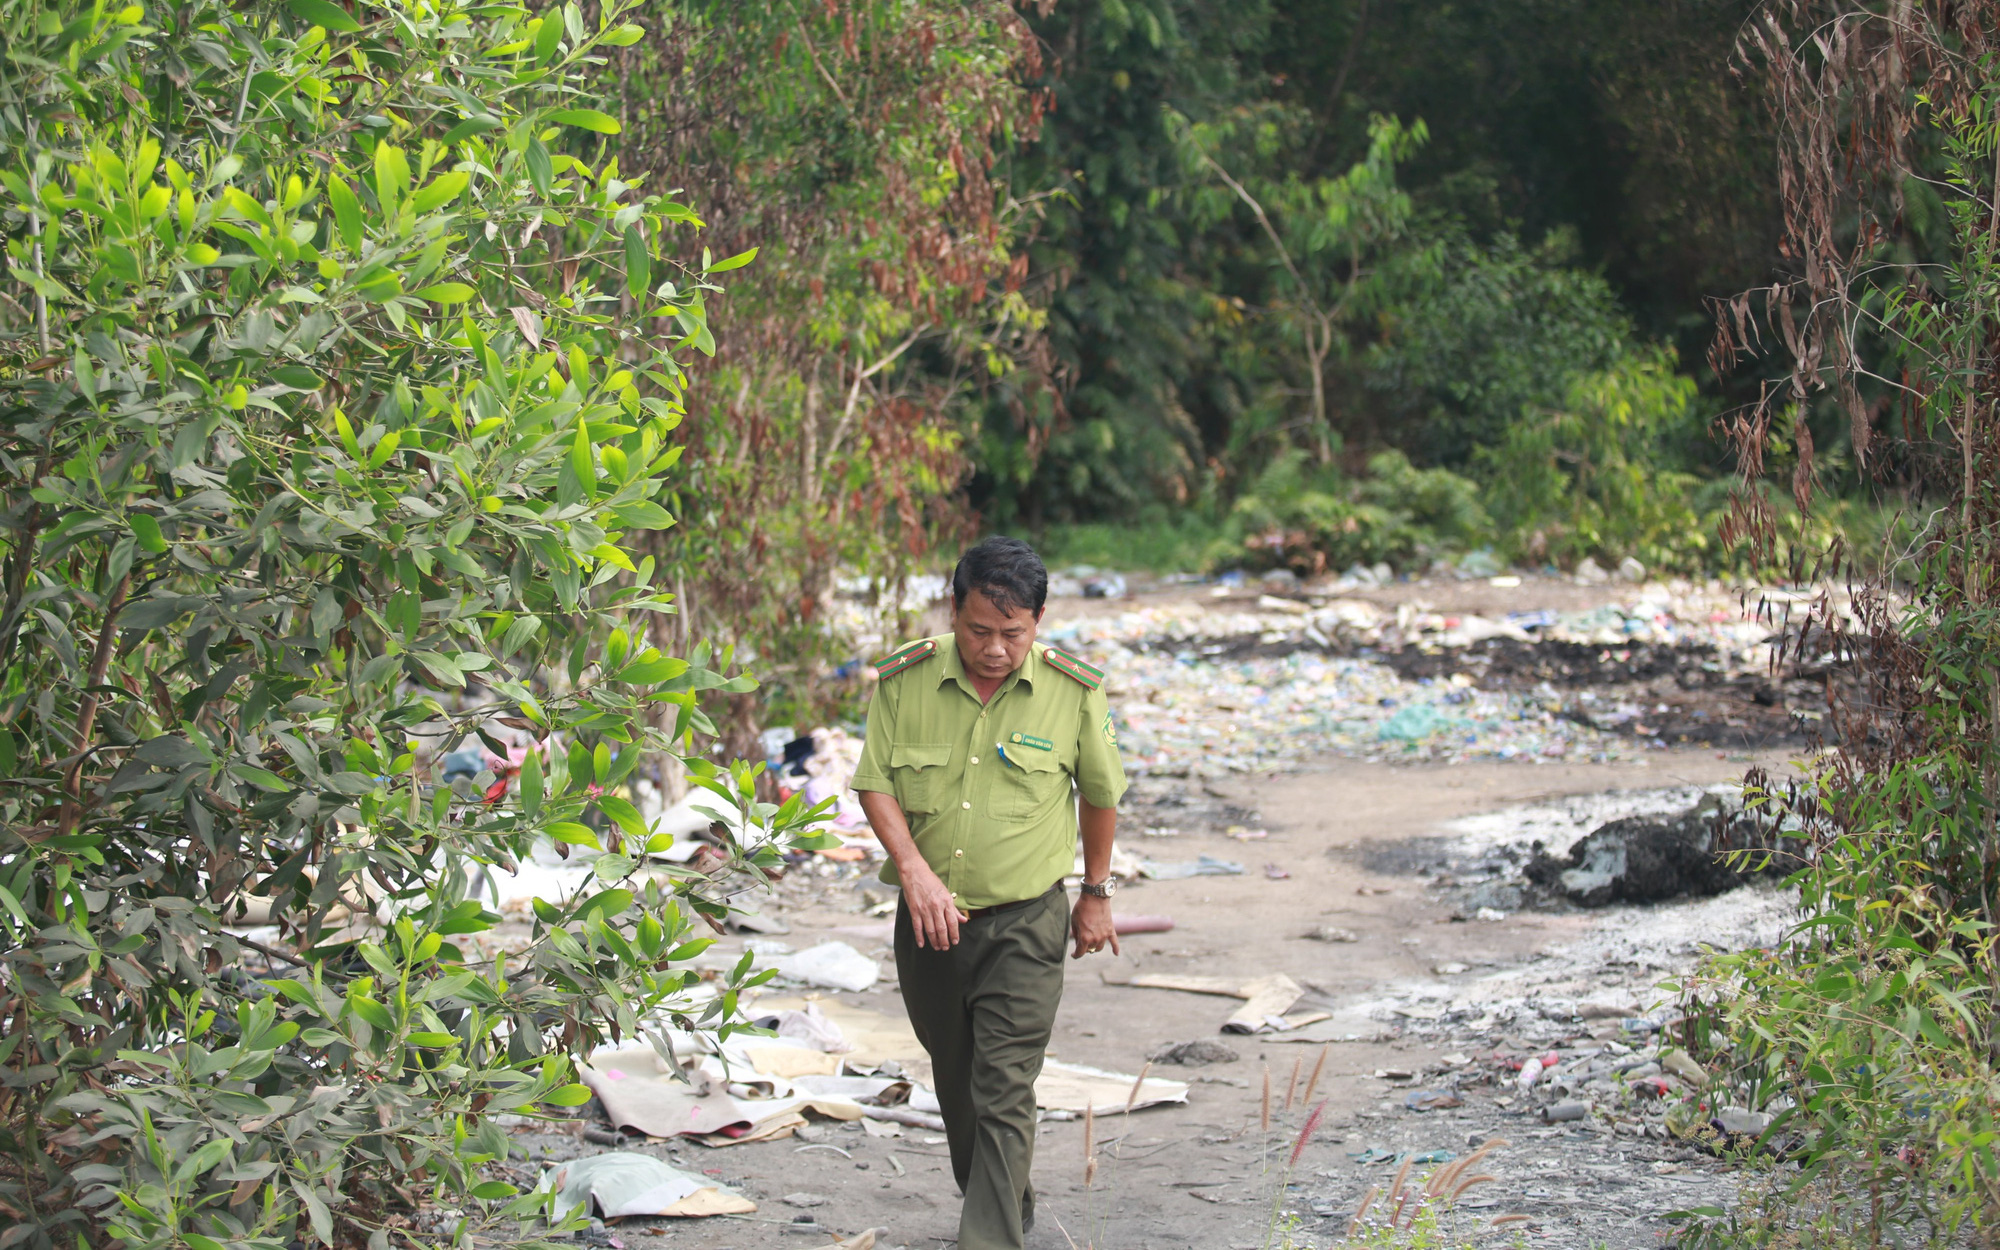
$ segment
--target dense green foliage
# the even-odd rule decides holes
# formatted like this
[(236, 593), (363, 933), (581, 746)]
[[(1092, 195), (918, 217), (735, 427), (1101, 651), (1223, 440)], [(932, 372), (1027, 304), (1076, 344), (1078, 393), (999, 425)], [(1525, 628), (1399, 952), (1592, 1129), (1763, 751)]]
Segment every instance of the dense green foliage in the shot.
[[(1726, 350), (1754, 353), (1761, 338), (1791, 371), (1791, 382), (1733, 426), (1747, 472), (1782, 431), (1799, 450), (1782, 471), (1801, 505), (1818, 504), (1808, 410), (1824, 405), (1851, 422), (1848, 447), (1873, 462), (1902, 457), (1925, 472), (1939, 505), (1923, 514), (1899, 590), (1864, 584), (1854, 622), (1822, 607), (1793, 642), (1806, 659), (1852, 658), (1862, 685), (1831, 708), (1834, 745), (1807, 785), (1757, 794), (1797, 829), (1804, 922), (1779, 948), (1717, 960), (1693, 991), (1731, 1084), (1715, 1094), (1779, 1113), (1767, 1137), (1794, 1146), (1799, 1170), (1779, 1175), (1759, 1198), (1696, 1224), (1687, 1241), (1707, 1245), (1989, 1245), (2000, 1222), (2000, 1063), (2000, 834), (2000, 434), (1993, 327), (2000, 318), (2000, 71), (1982, 44), (2000, 30), (2000, 6), (1985, 1), (1942, 11), (1841, 0), (1789, 0), (1749, 50), (1783, 131), (1789, 253), (1819, 262), (1728, 312)], [(1768, 497), (1754, 492), (1741, 501), (1738, 529), (1765, 541), (1772, 534)], [(1875, 425), (1882, 393), (1900, 402), (1909, 423)], [(1936, 202), (1913, 210), (1920, 177)]]
[[(1045, 300), (1063, 406), (1043, 413), (991, 407), (975, 455), (974, 501), (989, 517), (1030, 527), (1114, 518), (1220, 531), (1267, 466), (1295, 446), (1340, 465), (1343, 493), (1361, 489), (1380, 450), (1490, 484), (1490, 451), (1516, 427), (1566, 413), (1589, 376), (1634, 377), (1670, 347), (1686, 372), (1702, 358), (1705, 295), (1761, 280), (1773, 256), (1767, 137), (1753, 100), (1729, 74), (1728, 52), (1751, 6), (1740, 2), (1640, 6), (1573, 0), (1434, 6), (1354, 0), (1261, 0), (1222, 8), (1160, 0), (1059, 5), (1034, 23), (1047, 42), (1052, 111), (1041, 142), (1016, 151), (1006, 174), (1016, 187), (1059, 187), (1027, 241), (1030, 296)], [(1638, 554), (1652, 520), (1635, 518), (1552, 543), (1546, 531), (1578, 522), (1499, 507), (1489, 541), (1516, 557)], [(1713, 383), (1656, 440), (1672, 471), (1712, 476), (1723, 470), (1706, 418), (1735, 392)], [(1654, 558), (1684, 566), (1720, 558), (1720, 551), (1653, 543)]]
[[(466, 1214), (435, 1237), (457, 1243), (542, 1206), (479, 1171), (507, 1150), (492, 1116), (581, 1103), (567, 1057), (674, 1013), (725, 1021), (734, 997), (689, 998), (709, 880), (646, 867), (653, 836), (616, 788), (650, 755), (687, 751), (713, 731), (700, 692), (748, 690), (704, 644), (675, 659), (651, 642), (675, 605), (635, 546), (665, 526), (687, 379), (673, 349), (714, 350), (704, 311), (726, 262), (686, 264), (696, 212), (623, 174), (597, 148), (619, 123), (577, 95), (601, 50), (643, 37), (618, 5), (528, 12), (505, 5), (167, 2), (151, 9), (10, 0), (0, 7), (0, 148), (8, 274), (0, 283), (0, 1020), (0, 1246), (381, 1245), (423, 1191)], [(497, 920), (467, 882), (527, 860), (539, 839), (602, 848), (589, 889), (535, 904), (530, 941), (506, 953), (481, 942)], [(750, 804), (751, 775), (689, 763), (759, 834), (738, 862), (768, 866), (809, 814)], [(516, 792), (491, 774), (441, 785), (437, 756), (512, 731), (527, 745)], [(237, 939), (221, 927), (253, 917), (276, 928), (275, 946)]]

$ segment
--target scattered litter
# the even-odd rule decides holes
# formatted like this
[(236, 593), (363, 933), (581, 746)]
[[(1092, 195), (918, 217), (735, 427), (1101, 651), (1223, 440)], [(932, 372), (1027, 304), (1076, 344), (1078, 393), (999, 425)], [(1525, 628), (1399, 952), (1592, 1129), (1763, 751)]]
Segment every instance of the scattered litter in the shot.
[(1413, 1091), (1404, 1098), (1405, 1106), (1414, 1111), (1424, 1112), (1457, 1108), (1463, 1106), (1463, 1100), (1455, 1090), (1447, 1089)]
[(1302, 935), (1305, 939), (1331, 943), (1354, 943), (1360, 940), (1359, 936), (1351, 930), (1334, 926), (1320, 925), (1312, 928)]
[(1238, 1052), (1222, 1043), (1207, 1039), (1198, 1039), (1164, 1046), (1148, 1056), (1150, 1062), (1191, 1066), (1237, 1062), (1240, 1058)]
[(795, 1192), (784, 1196), (779, 1200), (787, 1205), (800, 1208), (812, 1208), (825, 1205), (831, 1200), (827, 1195), (811, 1192)]
[(786, 1010), (750, 1014), (751, 1021), (760, 1027), (771, 1029), (777, 1036), (803, 1041), (820, 1051), (831, 1054), (845, 1054), (853, 1049), (837, 1025), (824, 1015), (818, 1002), (810, 1003), (802, 1010)]
[(556, 1192), (558, 1210), (567, 1212), (582, 1206), (589, 1213), (606, 1220), (635, 1216), (700, 1217), (755, 1213), (757, 1204), (713, 1180), (681, 1171), (651, 1156), (625, 1151), (614, 1151), (560, 1164), (545, 1173), (539, 1187)]
[(1438, 1149), (1425, 1152), (1390, 1151), (1380, 1147), (1371, 1147), (1363, 1151), (1347, 1154), (1357, 1164), (1367, 1165), (1376, 1164), (1390, 1165), (1408, 1162), (1414, 1165), (1438, 1164), (1450, 1162), (1457, 1156), (1449, 1149)]
[(1540, 1108), (1540, 1116), (1543, 1122), (1552, 1124), (1584, 1120), (1590, 1112), (1589, 1104), (1581, 1101), (1569, 1100), (1548, 1105)]
[(862, 1122), (863, 1131), (870, 1137), (883, 1138), (899, 1137), (903, 1135), (903, 1126), (899, 1123), (874, 1117), (866, 1117)]
[(1712, 1122), (1716, 1129), (1724, 1134), (1754, 1137), (1762, 1135), (1769, 1127), (1774, 1117), (1766, 1113), (1755, 1112), (1739, 1107), (1726, 1107), (1716, 1113)]
[(1275, 863), (1265, 863), (1263, 870), (1266, 878), (1272, 880), (1288, 880), (1291, 875), (1288, 870)]
[(1710, 1078), (1705, 1069), (1684, 1051), (1676, 1048), (1665, 1051), (1661, 1054), (1659, 1062), (1663, 1070), (1691, 1083), (1698, 1088), (1707, 1086)]
[(1196, 861), (1166, 862), (1147, 860), (1141, 861), (1140, 872), (1146, 878), (1152, 880), (1173, 880), (1212, 875), (1241, 875), (1244, 871), (1244, 866), (1203, 852)]
[[(1328, 752), (1411, 759), (1635, 759), (1651, 744), (1573, 710), (1573, 696), (1525, 682), (1489, 690), (1483, 681), (1422, 683), (1399, 676), (1400, 657), (1457, 652), (1491, 640), (1522, 648), (1546, 642), (1594, 647), (1614, 656), (1639, 648), (1705, 650), (1727, 677), (1766, 669), (1773, 630), (1756, 616), (1756, 600), (1720, 583), (1621, 581), (1612, 602), (1576, 610), (1537, 609), (1494, 617), (1431, 610), (1419, 603), (1381, 604), (1342, 595), (1345, 590), (1381, 586), (1377, 571), (1358, 566), (1333, 585), (1238, 597), (1227, 583), (1214, 586), (1208, 603), (1174, 602), (1052, 621), (1042, 635), (1105, 669), (1129, 772), (1209, 776), (1268, 771)], [(1612, 574), (1600, 566), (1582, 565), (1588, 583), (1609, 586)], [(1505, 587), (1515, 576), (1496, 572)]]
[(1453, 976), (1460, 975), (1468, 971), (1468, 965), (1457, 962), (1446, 962), (1434, 966), (1432, 970), (1435, 974), (1443, 976)]

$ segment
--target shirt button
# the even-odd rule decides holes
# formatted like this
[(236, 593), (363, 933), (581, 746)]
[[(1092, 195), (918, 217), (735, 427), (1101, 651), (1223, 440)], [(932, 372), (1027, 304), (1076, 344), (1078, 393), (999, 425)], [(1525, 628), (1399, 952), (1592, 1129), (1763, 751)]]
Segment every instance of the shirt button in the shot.
[(970, 801), (965, 801), (967, 802), (962, 802), (962, 808), (969, 810), (971, 806)]
[(969, 763), (973, 765), (977, 765), (979, 761), (978, 757), (970, 757)]
[(963, 849), (959, 849), (954, 852), (955, 857), (963, 857)]

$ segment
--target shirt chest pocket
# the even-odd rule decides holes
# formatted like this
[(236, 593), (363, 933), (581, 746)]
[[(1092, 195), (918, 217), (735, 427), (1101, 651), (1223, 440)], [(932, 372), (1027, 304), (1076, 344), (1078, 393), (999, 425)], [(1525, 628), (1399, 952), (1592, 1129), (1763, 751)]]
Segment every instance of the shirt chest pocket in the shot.
[(891, 752), (890, 766), (898, 804), (907, 813), (925, 814), (940, 811), (947, 800), (948, 768), (952, 748), (950, 744), (895, 745)]
[(997, 820), (1032, 821), (1042, 816), (1057, 802), (1068, 798), (1071, 790), (1070, 778), (1061, 759), (1053, 753), (1029, 747), (1012, 746), (1001, 748), (1001, 768), (990, 797), (992, 814)]

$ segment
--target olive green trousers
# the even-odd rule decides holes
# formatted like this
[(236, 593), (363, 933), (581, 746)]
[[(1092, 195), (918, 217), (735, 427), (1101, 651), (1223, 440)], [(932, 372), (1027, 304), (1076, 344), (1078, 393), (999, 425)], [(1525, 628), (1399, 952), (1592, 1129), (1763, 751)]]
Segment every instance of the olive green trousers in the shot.
[(1019, 1250), (1035, 1210), (1030, 1175), (1037, 1121), (1035, 1089), (1060, 1004), (1069, 913), (1068, 895), (1058, 887), (1028, 903), (962, 923), (958, 945), (944, 952), (917, 947), (907, 907), (898, 908), (894, 949), (901, 991), (915, 1034), (930, 1055), (956, 1179), (964, 1196), (957, 1250)]

